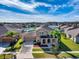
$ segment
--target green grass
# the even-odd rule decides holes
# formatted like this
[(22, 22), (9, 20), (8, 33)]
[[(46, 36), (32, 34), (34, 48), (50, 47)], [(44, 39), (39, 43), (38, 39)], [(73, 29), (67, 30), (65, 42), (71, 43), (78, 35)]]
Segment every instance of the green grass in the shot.
[(14, 48), (18, 48), (21, 47), (21, 42), (22, 44), (23, 40), (21, 37), (16, 44), (15, 43)]
[(5, 52), (14, 51), (19, 51), (19, 49), (20, 49), (23, 42), (22, 38), (20, 38), (15, 45), (10, 47), (6, 48)]
[(42, 47), (35, 48), (35, 47), (31, 50), (34, 51), (50, 51), (50, 48), (40, 48)]
[(33, 57), (36, 58), (70, 58), (74, 57), (75, 58), (79, 58), (79, 53), (64, 53), (56, 55), (54, 54), (42, 53), (32, 53)]
[[(10, 54), (6, 54), (5, 57), (7, 59), (9, 59), (13, 57), (14, 56)], [(0, 59), (4, 59), (4, 55), (0, 55)]]
[(43, 53), (32, 53), (33, 57), (36, 58), (55, 58), (56, 56), (51, 54)]
[(63, 53), (58, 55), (61, 57), (65, 57), (69, 58), (74, 57), (75, 58), (79, 58), (79, 53)]
[(79, 51), (79, 44), (74, 43), (71, 39), (67, 38), (65, 38), (62, 34), (61, 36), (61, 42), (69, 48), (70, 50), (75, 51)]

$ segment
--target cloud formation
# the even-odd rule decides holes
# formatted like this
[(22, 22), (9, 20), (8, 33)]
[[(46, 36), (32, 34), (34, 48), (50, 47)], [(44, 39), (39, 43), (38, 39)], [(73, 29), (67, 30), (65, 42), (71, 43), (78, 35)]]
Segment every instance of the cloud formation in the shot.
[[(9, 20), (14, 21), (18, 20), (19, 21), (23, 20), (27, 22), (37, 22), (39, 18), (40, 22), (49, 21), (78, 21), (79, 11), (79, 1), (77, 0), (0, 0), (0, 15), (1, 19), (0, 20), (5, 19), (2, 21), (8, 21)], [(8, 16), (8, 20), (7, 18)]]

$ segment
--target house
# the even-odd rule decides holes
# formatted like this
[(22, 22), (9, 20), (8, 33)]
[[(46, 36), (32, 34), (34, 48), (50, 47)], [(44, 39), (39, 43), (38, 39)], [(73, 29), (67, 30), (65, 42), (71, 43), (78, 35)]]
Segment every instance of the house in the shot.
[(75, 43), (79, 43), (79, 28), (74, 28), (72, 29), (71, 29), (67, 31), (68, 35), (68, 37), (72, 39)]
[(0, 25), (0, 36), (4, 35), (7, 31), (8, 31), (4, 25)]
[(65, 28), (67, 28), (67, 25), (60, 25), (59, 27), (61, 32), (65, 32)]
[(14, 35), (11, 37), (12, 36), (7, 36), (3, 35), (5, 36), (0, 36), (0, 42), (5, 43), (9, 43), (13, 41), (17, 41), (20, 37), (20, 35)]
[(79, 43), (79, 28), (78, 24), (75, 24), (75, 23), (71, 25), (65, 24), (67, 25), (60, 26), (60, 30), (66, 34), (66, 38), (67, 37), (71, 39), (76, 43)]
[(14, 39), (11, 37), (7, 36), (4, 36), (0, 37), (0, 42), (5, 43), (9, 43)]
[(44, 25), (40, 26), (41, 27), (37, 28), (36, 33), (36, 40), (35, 38), (36, 42), (39, 42), (41, 46), (42, 45), (47, 45), (49, 47), (54, 46), (58, 46), (58, 38), (55, 36), (48, 33), (52, 30), (52, 29), (46, 26), (42, 26)]

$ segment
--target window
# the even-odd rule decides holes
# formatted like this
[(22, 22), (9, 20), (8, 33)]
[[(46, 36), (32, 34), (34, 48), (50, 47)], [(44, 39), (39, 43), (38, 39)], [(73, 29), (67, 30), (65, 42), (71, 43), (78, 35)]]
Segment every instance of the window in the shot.
[(44, 33), (45, 32), (41, 32), (42, 36)]
[(45, 39), (43, 39), (43, 43), (45, 43)]
[(33, 42), (36, 42), (36, 40), (33, 40)]
[(44, 33), (45, 32), (40, 32), (40, 35), (43, 35)]
[(50, 39), (48, 39), (48, 43), (50, 43)]

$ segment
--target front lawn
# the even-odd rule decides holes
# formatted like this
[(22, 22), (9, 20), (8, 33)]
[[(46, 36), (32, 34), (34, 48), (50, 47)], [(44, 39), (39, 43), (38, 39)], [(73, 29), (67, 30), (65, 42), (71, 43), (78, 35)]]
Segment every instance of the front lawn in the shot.
[[(79, 44), (74, 43), (71, 39), (63, 37), (65, 36), (63, 35), (61, 35), (61, 41), (60, 45), (62, 43), (64, 45), (70, 49), (70, 50), (75, 51), (79, 51)], [(64, 49), (64, 48), (63, 47), (63, 49)]]
[[(5, 57), (5, 59), (9, 59), (13, 57), (14, 56), (10, 54), (6, 54)], [(4, 55), (1, 54), (0, 57), (0, 59), (4, 59)]]
[(36, 58), (56, 58), (56, 56), (51, 54), (43, 53), (32, 53), (33, 57)]
[(63, 53), (58, 55), (61, 57), (68, 58), (73, 58), (71, 57), (78, 58), (79, 58), (79, 53)]
[(57, 55), (53, 54), (43, 53), (32, 53), (33, 57), (36, 58), (79, 58), (79, 53), (61, 53)]
[(33, 47), (32, 51), (34, 52), (37, 51), (45, 51), (43, 52), (47, 51), (50, 51), (50, 48), (46, 48), (38, 47)]

